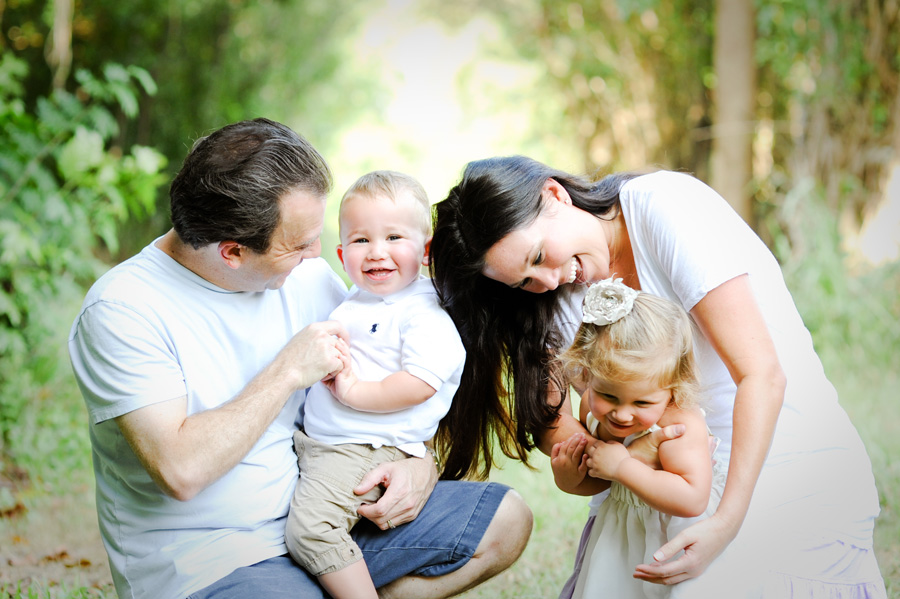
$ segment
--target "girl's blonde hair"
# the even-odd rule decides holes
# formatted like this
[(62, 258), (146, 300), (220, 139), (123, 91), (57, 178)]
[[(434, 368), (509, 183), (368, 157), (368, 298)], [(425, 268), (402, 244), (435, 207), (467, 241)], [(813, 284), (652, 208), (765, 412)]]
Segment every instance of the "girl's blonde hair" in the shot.
[(574, 379), (588, 383), (592, 377), (619, 382), (642, 380), (654, 381), (661, 389), (671, 389), (674, 402), (680, 409), (698, 404), (699, 386), (693, 351), (693, 330), (691, 320), (682, 307), (669, 300), (645, 293), (639, 293), (635, 299), (632, 311), (614, 323), (604, 326), (582, 323), (571, 347), (559, 357), (562, 366)]

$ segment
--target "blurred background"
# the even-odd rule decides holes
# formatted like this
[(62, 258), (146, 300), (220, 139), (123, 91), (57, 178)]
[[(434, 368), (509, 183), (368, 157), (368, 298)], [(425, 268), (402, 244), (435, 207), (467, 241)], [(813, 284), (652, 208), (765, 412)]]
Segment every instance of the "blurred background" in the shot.
[[(900, 597), (900, 412), (897, 407), (900, 340), (900, 9), (897, 0), (458, 0), (259, 0), (250, 4), (236, 0), (0, 0), (0, 597), (114, 597), (95, 525), (86, 413), (70, 372), (64, 341), (87, 287), (103, 272), (169, 229), (167, 186), (195, 140), (228, 123), (261, 115), (284, 123), (311, 140), (336, 173), (323, 239), (323, 254), (336, 268), (336, 203), (345, 188), (367, 170), (385, 168), (404, 171), (422, 180), (433, 202), (442, 200), (469, 160), (500, 154), (526, 154), (564, 170), (598, 176), (614, 171), (660, 167), (692, 172), (723, 194), (775, 252), (826, 367), (872, 456), (883, 507), (875, 541), (890, 597)], [(553, 597), (569, 573), (586, 508), (583, 501), (554, 490), (543, 456), (534, 455), (535, 471), (509, 463), (496, 476), (518, 488), (536, 511), (535, 535), (524, 557), (509, 571), (466, 597)]]

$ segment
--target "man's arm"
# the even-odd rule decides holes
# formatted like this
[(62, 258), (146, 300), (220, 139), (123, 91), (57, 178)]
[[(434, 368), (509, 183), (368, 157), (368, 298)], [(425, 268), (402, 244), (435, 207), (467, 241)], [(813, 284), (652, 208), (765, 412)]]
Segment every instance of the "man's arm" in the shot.
[(307, 387), (341, 367), (340, 352), (336, 346), (340, 337), (346, 338), (346, 332), (339, 323), (329, 321), (310, 325), (295, 335), (269, 365), (265, 368), (232, 400), (217, 408), (187, 416), (187, 398), (183, 397), (140, 408), (115, 419), (128, 443), (150, 475), (165, 493), (181, 501), (187, 501), (232, 469), (249, 451), (277, 416), (292, 393)]

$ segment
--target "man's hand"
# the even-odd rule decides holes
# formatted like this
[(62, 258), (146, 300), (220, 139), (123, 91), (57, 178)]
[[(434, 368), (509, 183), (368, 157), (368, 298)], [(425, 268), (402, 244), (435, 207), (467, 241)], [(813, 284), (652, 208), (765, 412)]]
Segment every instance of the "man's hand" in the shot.
[(438, 480), (438, 474), (433, 460), (427, 455), (425, 459), (413, 458), (382, 464), (370, 471), (353, 491), (360, 496), (380, 484), (385, 487), (385, 494), (374, 504), (363, 504), (357, 510), (360, 516), (367, 518), (383, 530), (414, 520), (424, 506)]
[(343, 353), (341, 344), (346, 345), (349, 336), (344, 326), (335, 321), (325, 321), (309, 325), (293, 336), (276, 357), (272, 365), (291, 381), (295, 389), (303, 389), (324, 378), (332, 376), (343, 368)]

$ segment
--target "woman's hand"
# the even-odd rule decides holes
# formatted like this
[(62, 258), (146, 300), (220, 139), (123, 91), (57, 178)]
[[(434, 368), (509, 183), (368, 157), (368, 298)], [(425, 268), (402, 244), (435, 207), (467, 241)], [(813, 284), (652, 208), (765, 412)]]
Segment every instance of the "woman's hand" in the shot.
[(670, 425), (634, 440), (628, 447), (628, 453), (634, 458), (655, 470), (660, 470), (662, 469), (659, 459), (659, 447), (663, 442), (677, 438), (684, 434), (685, 428), (683, 424)]
[[(676, 536), (654, 553), (655, 563), (637, 565), (634, 574), (634, 578), (657, 584), (670, 585), (701, 575), (712, 561), (721, 553), (737, 534), (740, 526), (730, 526), (714, 513), (714, 515), (687, 528)], [(667, 561), (683, 549), (685, 553), (673, 561)]]
[(567, 493), (574, 493), (578, 486), (582, 483), (587, 475), (586, 455), (585, 450), (588, 445), (588, 436), (583, 433), (576, 433), (566, 440), (553, 445), (550, 456), (552, 469), (557, 487)]
[(380, 484), (386, 488), (381, 498), (375, 504), (362, 504), (357, 511), (359, 515), (370, 520), (383, 531), (414, 520), (421, 511), (437, 483), (438, 475), (434, 460), (428, 455), (424, 458), (411, 458), (382, 464), (368, 472), (354, 491), (357, 495), (362, 495)]

